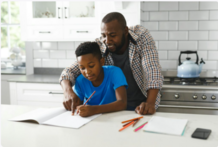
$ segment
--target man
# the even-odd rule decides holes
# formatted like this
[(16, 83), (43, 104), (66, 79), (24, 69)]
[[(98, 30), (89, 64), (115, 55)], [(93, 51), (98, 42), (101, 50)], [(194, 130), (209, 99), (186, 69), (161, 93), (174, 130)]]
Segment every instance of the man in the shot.
[[(158, 55), (154, 41), (148, 30), (143, 27), (139, 25), (128, 28), (126, 25), (126, 21), (123, 15), (117, 12), (113, 12), (108, 14), (102, 19), (101, 30), (101, 37), (96, 39), (96, 41), (100, 47), (102, 53), (105, 58), (105, 65), (114, 65), (120, 67), (126, 77), (129, 86), (127, 90), (127, 110), (135, 110), (136, 113), (144, 115), (147, 114), (153, 114), (155, 113), (160, 101), (160, 90), (162, 86), (163, 82), (163, 77), (161, 74), (161, 67), (160, 67)], [(72, 86), (75, 84), (75, 80), (80, 73), (77, 62), (75, 62), (72, 66), (64, 69), (60, 77), (60, 82), (63, 89), (65, 98), (63, 103), (66, 109), (74, 112), (76, 108), (79, 104), (79, 99), (72, 90)]]

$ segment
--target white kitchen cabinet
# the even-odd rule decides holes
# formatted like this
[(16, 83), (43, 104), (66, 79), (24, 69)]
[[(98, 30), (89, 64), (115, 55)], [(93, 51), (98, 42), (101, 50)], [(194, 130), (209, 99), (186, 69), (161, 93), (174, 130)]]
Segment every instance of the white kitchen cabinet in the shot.
[(63, 39), (63, 27), (61, 26), (27, 26), (26, 29), (26, 37), (27, 35), (29, 40), (30, 39), (36, 41), (46, 40), (49, 41), (55, 40), (59, 40)]
[(34, 83), (24, 83), (10, 82), (9, 87), (10, 85), (10, 101), (12, 105), (28, 105), (32, 106), (49, 107), (59, 107), (63, 106), (63, 99), (64, 97), (62, 89), (60, 85), (61, 84), (54, 84)]
[(99, 24), (100, 22), (99, 17), (100, 19), (100, 13), (99, 9), (100, 7), (100, 3), (95, 1), (64, 1), (63, 4), (63, 17), (64, 25), (79, 24), (83, 25), (86, 24), (92, 25), (95, 24)]
[(48, 2), (42, 1), (31, 1), (29, 2), (22, 2), (21, 9), (21, 24), (22, 34), (21, 36), (24, 41), (93, 41), (97, 37), (99, 37), (100, 33), (100, 19), (99, 2), (91, 1), (46, 1)]
[(21, 10), (26, 12), (25, 13), (22, 17), (25, 17), (26, 23), (28, 25), (52, 25), (62, 25), (63, 23), (63, 19), (62, 21), (63, 15), (62, 13), (63, 9), (63, 3), (60, 1), (28, 1), (30, 2), (25, 2), (22, 7), (23, 9)]

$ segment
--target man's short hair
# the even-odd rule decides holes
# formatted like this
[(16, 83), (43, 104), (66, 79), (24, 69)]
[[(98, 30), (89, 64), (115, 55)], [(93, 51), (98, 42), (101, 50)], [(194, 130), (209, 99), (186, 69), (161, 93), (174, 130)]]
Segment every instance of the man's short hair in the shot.
[(77, 48), (75, 52), (76, 56), (76, 57), (80, 57), (79, 56), (91, 53), (92, 54), (95, 56), (97, 56), (97, 58), (101, 59), (102, 57), (99, 45), (95, 42), (83, 42), (85, 43), (81, 43)]
[(126, 26), (126, 21), (124, 17), (121, 13), (117, 12), (112, 12), (110, 13), (109, 13), (105, 16), (104, 17), (102, 20), (103, 23), (107, 23), (113, 21), (113, 20), (117, 20), (121, 25), (124, 29)]

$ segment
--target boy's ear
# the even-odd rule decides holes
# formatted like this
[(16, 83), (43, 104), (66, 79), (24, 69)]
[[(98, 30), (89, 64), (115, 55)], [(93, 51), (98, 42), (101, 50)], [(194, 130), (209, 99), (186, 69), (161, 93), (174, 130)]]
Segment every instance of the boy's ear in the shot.
[(100, 60), (101, 65), (102, 67), (105, 63), (105, 58), (103, 56)]

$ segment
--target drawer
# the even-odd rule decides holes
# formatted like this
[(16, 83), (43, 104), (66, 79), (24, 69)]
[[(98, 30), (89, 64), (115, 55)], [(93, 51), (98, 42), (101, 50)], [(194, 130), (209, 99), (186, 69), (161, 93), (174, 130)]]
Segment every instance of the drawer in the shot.
[(73, 26), (75, 27), (69, 26), (65, 26), (64, 29), (64, 39), (70, 39), (70, 38), (74, 40), (75, 41), (93, 41), (100, 36), (100, 27), (96, 26), (86, 26), (80, 25), (82, 26)]
[(62, 89), (60, 84), (47, 84), (29, 83), (17, 83), (17, 101), (27, 101), (50, 102), (57, 102), (61, 104), (62, 104), (64, 96)]
[(31, 40), (38, 41), (36, 40), (43, 41), (41, 40), (47, 41), (51, 41), (57, 39), (63, 39), (63, 30), (61, 26), (28, 26), (27, 29), (27, 34), (25, 35), (29, 36), (25, 39), (30, 40)]

